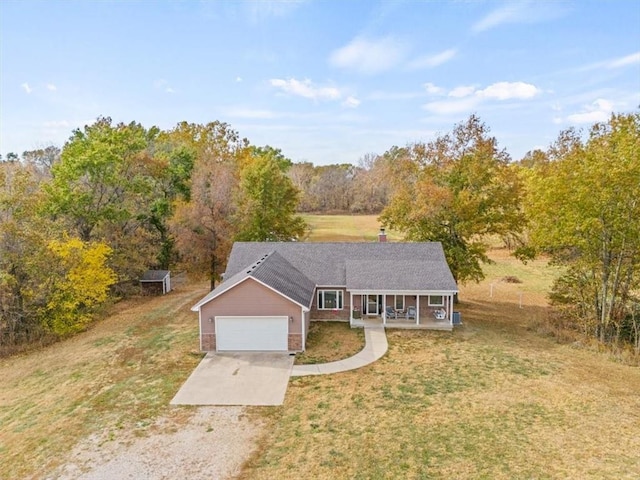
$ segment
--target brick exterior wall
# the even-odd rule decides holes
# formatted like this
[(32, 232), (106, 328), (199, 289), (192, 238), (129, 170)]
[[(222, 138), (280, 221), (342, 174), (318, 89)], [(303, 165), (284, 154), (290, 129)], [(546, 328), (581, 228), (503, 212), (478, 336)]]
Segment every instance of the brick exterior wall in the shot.
[(289, 334), (288, 337), (288, 347), (289, 351), (302, 351), (302, 335), (300, 334)]
[(216, 347), (216, 335), (212, 333), (203, 333), (201, 339), (201, 351), (206, 352), (211, 351), (215, 351)]
[(311, 311), (311, 320), (325, 320), (348, 321), (349, 319), (349, 311), (347, 307), (342, 310), (317, 310), (314, 305)]

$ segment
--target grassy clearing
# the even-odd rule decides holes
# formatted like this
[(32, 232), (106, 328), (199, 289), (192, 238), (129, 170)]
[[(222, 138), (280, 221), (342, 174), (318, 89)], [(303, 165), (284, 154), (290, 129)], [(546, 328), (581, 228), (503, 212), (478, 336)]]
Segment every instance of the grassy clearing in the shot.
[[(311, 229), (308, 241), (319, 242), (344, 242), (373, 241), (377, 240), (377, 236), (380, 228), (380, 223), (377, 219), (378, 215), (322, 215), (304, 214), (302, 216)], [(396, 241), (401, 239), (401, 236), (392, 230), (387, 229), (387, 235), (389, 240)]]
[(330, 362), (345, 359), (359, 352), (364, 346), (365, 342), (363, 329), (352, 329), (347, 322), (313, 322), (310, 327), (305, 353), (295, 355), (295, 364), (313, 364)]
[[(0, 361), (0, 375), (3, 384), (0, 400), (0, 478), (42, 478), (63, 460), (64, 456), (79, 439), (91, 434), (98, 434), (106, 441), (114, 440), (125, 430), (140, 435), (145, 435), (154, 418), (168, 411), (168, 403), (181, 384), (200, 360), (201, 354), (197, 352), (197, 323), (189, 307), (207, 291), (202, 285), (182, 287), (165, 297), (139, 298), (116, 305), (111, 316), (95, 325), (92, 329), (73, 338), (38, 351)], [(178, 408), (171, 413), (175, 417), (185, 412)]]
[[(498, 249), (490, 252), (497, 264), (486, 267), (487, 281), (462, 287), (460, 295), (464, 326), (451, 333), (389, 330), (389, 351), (381, 360), (359, 370), (328, 376), (292, 378), (283, 407), (251, 409), (250, 414), (268, 422), (258, 453), (247, 465), (241, 478), (254, 479), (306, 477), (322, 479), (469, 478), (511, 479), (516, 478), (637, 478), (640, 471), (640, 395), (640, 369), (613, 363), (605, 356), (539, 335), (530, 326), (546, 314), (546, 293), (555, 272), (540, 261), (523, 266), (504, 251)], [(165, 297), (138, 299), (116, 305), (113, 315), (77, 337), (35, 352), (0, 361), (0, 478), (44, 478), (79, 440), (95, 433), (105, 442), (123, 440), (125, 432), (141, 435), (153, 434), (153, 418), (171, 416), (177, 425), (194, 411), (188, 408), (168, 408), (168, 402), (201, 358), (197, 348), (197, 323), (189, 307), (206, 292), (205, 286), (187, 286)], [(316, 339), (311, 336), (307, 361), (330, 361), (361, 348), (360, 330), (342, 332), (343, 324), (323, 324)], [(374, 217), (344, 217), (321, 220), (337, 226), (340, 239), (362, 239), (365, 231), (378, 232)], [(523, 282), (514, 285), (500, 280), (510, 274)], [(333, 350), (319, 347), (340, 340)], [(338, 240), (325, 231), (323, 240)]]
[(272, 415), (273, 429), (260, 455), (254, 459), (244, 478), (291, 478), (298, 472), (317, 478), (393, 479), (400, 478), (636, 478), (640, 463), (636, 454), (640, 441), (637, 435), (640, 379), (637, 370), (608, 362), (596, 356), (557, 345), (526, 332), (509, 331), (476, 321), (452, 334), (417, 331), (393, 331), (389, 333), (390, 350), (382, 360), (360, 370), (331, 376), (292, 378), (284, 407)]
[[(247, 464), (243, 479), (292, 478), (303, 474), (317, 479), (474, 478), (508, 479), (517, 478), (637, 478), (640, 471), (640, 435), (640, 369), (611, 362), (604, 355), (558, 343), (533, 331), (530, 326), (546, 315), (546, 293), (557, 271), (538, 261), (523, 265), (509, 256), (507, 251), (495, 248), (490, 255), (496, 263), (486, 267), (487, 279), (478, 285), (462, 286), (459, 306), (465, 325), (452, 333), (388, 330), (389, 351), (381, 360), (359, 370), (328, 376), (292, 378), (284, 406), (269, 411), (270, 435), (263, 441), (260, 452)], [(505, 276), (516, 276), (522, 283), (503, 282)], [(336, 221), (344, 230), (347, 221)], [(340, 236), (350, 236), (342, 230)]]

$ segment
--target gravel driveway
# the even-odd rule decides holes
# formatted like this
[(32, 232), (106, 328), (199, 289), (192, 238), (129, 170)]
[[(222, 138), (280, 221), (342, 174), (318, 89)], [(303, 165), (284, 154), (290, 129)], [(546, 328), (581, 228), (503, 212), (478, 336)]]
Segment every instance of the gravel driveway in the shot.
[(218, 480), (229, 479), (237, 475), (242, 465), (255, 449), (257, 440), (262, 432), (262, 426), (244, 416), (245, 407), (212, 407), (182, 408), (178, 407), (172, 409), (162, 418), (140, 432), (117, 432), (115, 438), (113, 432), (89, 438), (79, 444), (70, 455), (68, 462), (47, 478), (61, 480), (122, 480), (126, 479), (145, 480), (167, 480), (180, 478)]

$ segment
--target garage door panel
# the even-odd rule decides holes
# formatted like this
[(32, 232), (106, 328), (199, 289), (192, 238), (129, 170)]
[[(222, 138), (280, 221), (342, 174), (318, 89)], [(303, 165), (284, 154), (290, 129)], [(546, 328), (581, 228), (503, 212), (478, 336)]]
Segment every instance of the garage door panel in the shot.
[(253, 317), (227, 316), (225, 317), (215, 317), (216, 327), (216, 347), (218, 351), (288, 351), (288, 316), (265, 316)]

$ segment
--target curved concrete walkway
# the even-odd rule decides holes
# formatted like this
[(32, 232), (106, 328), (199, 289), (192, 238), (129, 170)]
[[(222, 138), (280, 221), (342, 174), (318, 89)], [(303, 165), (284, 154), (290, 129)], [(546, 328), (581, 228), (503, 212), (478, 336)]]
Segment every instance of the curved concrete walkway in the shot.
[(386, 353), (388, 346), (385, 330), (383, 326), (364, 326), (365, 337), (365, 347), (355, 355), (346, 359), (328, 363), (320, 364), (298, 365), (293, 366), (291, 372), (291, 376), (300, 376), (330, 374), (356, 369), (374, 362), (380, 358)]

